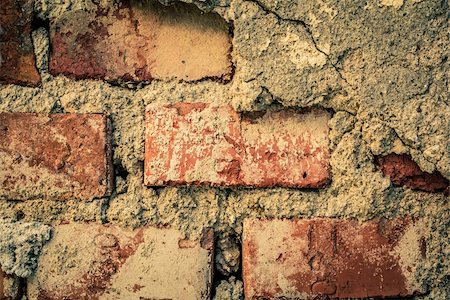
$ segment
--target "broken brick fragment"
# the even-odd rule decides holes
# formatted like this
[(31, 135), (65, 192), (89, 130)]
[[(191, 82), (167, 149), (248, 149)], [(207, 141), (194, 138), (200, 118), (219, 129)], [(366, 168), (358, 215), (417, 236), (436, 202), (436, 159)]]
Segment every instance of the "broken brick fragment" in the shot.
[(430, 192), (435, 192), (446, 191), (448, 194), (449, 181), (438, 172), (428, 173), (421, 170), (417, 163), (413, 161), (409, 155), (393, 153), (377, 159), (377, 163), (382, 172), (391, 179), (391, 180), (395, 185), (406, 186), (412, 189)]
[(369, 297), (404, 297), (426, 292), (424, 285), (416, 279), (416, 271), (423, 258), (425, 248), (421, 233), (423, 226), (419, 221), (415, 222), (409, 218), (399, 218), (392, 220), (374, 220), (361, 223), (351, 220), (319, 219), (308, 220), (282, 220), (278, 219), (268, 220), (248, 219), (244, 221), (243, 234), (243, 276), (246, 299), (277, 299), (281, 298), (296, 299), (317, 299), (314, 297), (328, 297), (332, 299), (364, 298)]
[(40, 77), (36, 67), (34, 51), (31, 36), (31, 24), (33, 20), (33, 5), (34, 1), (26, 0), (2, 0), (0, 7), (0, 83), (13, 84), (18, 84), (34, 86), (38, 85), (40, 81)]
[(287, 187), (305, 187), (314, 188), (321, 187), (329, 181), (330, 175), (329, 167), (328, 128), (329, 113), (323, 110), (317, 110), (302, 112), (291, 109), (261, 112), (257, 115), (240, 114), (228, 106), (218, 106), (201, 103), (179, 103), (175, 104), (153, 104), (147, 107), (146, 120), (145, 164), (145, 184), (153, 186), (180, 184), (207, 184), (221, 186), (243, 186), (266, 187), (280, 186)]

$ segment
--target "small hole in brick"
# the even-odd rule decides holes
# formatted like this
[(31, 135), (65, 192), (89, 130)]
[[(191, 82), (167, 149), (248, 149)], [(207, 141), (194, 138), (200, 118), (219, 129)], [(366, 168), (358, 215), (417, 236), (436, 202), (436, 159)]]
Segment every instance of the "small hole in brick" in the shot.
[(304, 172), (303, 175), (304, 180), (307, 176), (307, 172)]

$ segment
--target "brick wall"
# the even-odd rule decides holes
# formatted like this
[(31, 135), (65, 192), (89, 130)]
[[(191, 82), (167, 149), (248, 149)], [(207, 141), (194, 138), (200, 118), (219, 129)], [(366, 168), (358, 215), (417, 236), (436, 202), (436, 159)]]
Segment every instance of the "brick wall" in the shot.
[(365, 4), (331, 1), (306, 3), (261, 1), (143, 1), (137, 0), (105, 1), (4, 0), (0, 7), (0, 268), (0, 299), (139, 299), (319, 299), (380, 298), (449, 299), (450, 292), (448, 231), (450, 227), (449, 183), (450, 175), (447, 36), (446, 1), (383, 1)]

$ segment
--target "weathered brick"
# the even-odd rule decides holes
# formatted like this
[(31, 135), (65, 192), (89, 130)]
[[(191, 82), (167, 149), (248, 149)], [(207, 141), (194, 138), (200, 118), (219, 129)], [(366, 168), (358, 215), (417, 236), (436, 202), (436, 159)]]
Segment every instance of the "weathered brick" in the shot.
[(176, 184), (208, 184), (226, 186), (234, 186), (238, 185), (262, 187), (278, 186), (295, 187), (320, 187), (329, 180), (329, 172), (328, 125), (329, 113), (319, 110), (303, 113), (291, 109), (263, 112), (255, 115), (240, 115), (228, 106), (217, 106), (200, 103), (180, 103), (176, 104), (157, 104), (148, 106), (146, 116), (145, 184), (154, 186)]
[(210, 299), (212, 273), (213, 247), (212, 231), (205, 230), (204, 238), (200, 241), (182, 240), (179, 232), (173, 229), (148, 227), (132, 230), (114, 226), (89, 223), (54, 225), (54, 235), (52, 240), (45, 246), (35, 275), (29, 279), (27, 292), (30, 299)]
[(112, 81), (148, 81), (148, 80), (174, 77), (189, 81), (208, 77), (213, 78), (230, 79), (232, 68), (230, 57), (231, 45), (228, 25), (216, 13), (204, 14), (195, 6), (181, 3), (165, 6), (155, 1), (140, 1), (127, 0), (113, 3), (114, 7), (105, 7), (100, 4), (94, 4), (88, 9), (64, 12), (60, 17), (51, 22), (50, 27), (52, 50), (50, 61), (50, 70), (53, 75), (62, 74), (74, 78), (100, 78)]
[(90, 199), (110, 195), (112, 188), (112, 172), (109, 119), (105, 116), (98, 114), (54, 114), (16, 113), (0, 113), (0, 183), (2, 187), (0, 191), (0, 198), (18, 200), (23, 200), (42, 197), (52, 199), (62, 200), (70, 198), (83, 199)]
[(373, 220), (361, 224), (351, 220), (316, 219), (310, 220), (265, 220), (249, 219), (244, 222), (243, 243), (243, 274), (246, 299), (270, 298), (290, 298), (311, 299), (315, 297), (344, 298), (383, 297), (400, 297), (425, 292), (423, 285), (415, 279), (416, 269), (425, 254), (425, 245), (421, 237), (423, 224), (408, 218), (399, 218), (392, 220)]
[(377, 161), (378, 165), (383, 173), (390, 178), (395, 185), (403, 185), (415, 190), (419, 190), (433, 192), (446, 191), (448, 194), (449, 185), (449, 181), (438, 172), (436, 170), (433, 174), (422, 171), (418, 165), (412, 159), (409, 155), (400, 155), (392, 153), (386, 156), (378, 158)]
[(5, 83), (31, 85), (37, 85), (41, 81), (35, 65), (35, 57), (31, 37), (31, 25), (33, 18), (33, 1), (27, 0), (2, 0), (0, 7), (0, 83)]

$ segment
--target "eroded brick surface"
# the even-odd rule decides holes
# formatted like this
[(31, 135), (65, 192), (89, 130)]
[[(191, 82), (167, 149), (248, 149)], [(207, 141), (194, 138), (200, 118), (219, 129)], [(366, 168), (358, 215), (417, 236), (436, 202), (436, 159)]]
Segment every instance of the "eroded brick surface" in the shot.
[(383, 157), (378, 158), (378, 165), (383, 173), (390, 178), (395, 185), (403, 185), (413, 189), (433, 192), (446, 191), (448, 194), (449, 185), (449, 181), (438, 172), (436, 171), (432, 174), (422, 171), (418, 165), (412, 159), (409, 155), (399, 155), (394, 153)]
[(88, 9), (65, 12), (57, 19), (52, 21), (50, 27), (52, 50), (50, 62), (50, 70), (53, 75), (63, 74), (73, 78), (102, 78), (113, 81), (148, 81), (148, 80), (174, 77), (188, 81), (204, 78), (219, 78), (227, 80), (231, 77), (231, 66), (230, 56), (231, 46), (228, 27), (225, 21), (215, 14), (204, 14), (195, 6), (181, 3), (165, 6), (156, 1), (140, 1), (126, 0), (104, 7), (100, 4), (94, 4)]
[(40, 258), (37, 272), (28, 282), (28, 295), (30, 299), (210, 299), (212, 268), (213, 242), (210, 231), (206, 230), (202, 242), (182, 240), (178, 231), (171, 229), (162, 229), (151, 227), (141, 228), (133, 231), (113, 226), (88, 223), (54, 225), (54, 237), (44, 248)]
[(16, 200), (23, 200), (37, 198), (56, 199), (61, 200), (70, 198), (87, 199), (109, 195), (112, 189), (112, 173), (109, 120), (106, 116), (98, 114), (55, 114), (13, 113), (0, 113), (0, 183), (2, 187), (0, 191), (0, 198)]
[(27, 0), (2, 0), (0, 7), (0, 83), (6, 83), (30, 85), (36, 85), (41, 81), (35, 65), (35, 59), (31, 37), (31, 23), (33, 19), (33, 1)]
[(263, 187), (275, 186), (298, 187), (320, 187), (329, 180), (328, 122), (329, 116), (327, 112), (319, 110), (303, 113), (293, 110), (269, 111), (254, 115), (240, 115), (228, 106), (216, 106), (200, 103), (180, 103), (178, 104), (157, 104), (148, 106), (146, 116), (145, 184), (150, 185), (183, 184), (207, 184), (228, 186), (239, 185)]
[(359, 224), (355, 221), (347, 220), (318, 219), (308, 220), (265, 220), (249, 219), (244, 222), (243, 251), (243, 273), (246, 299), (286, 297), (290, 298), (311, 299), (317, 296), (327, 296), (331, 298), (400, 297), (425, 292), (423, 286), (415, 278), (416, 268), (425, 254), (426, 249), (421, 237), (422, 224), (408, 219), (397, 219), (389, 221), (383, 220), (375, 220)]

